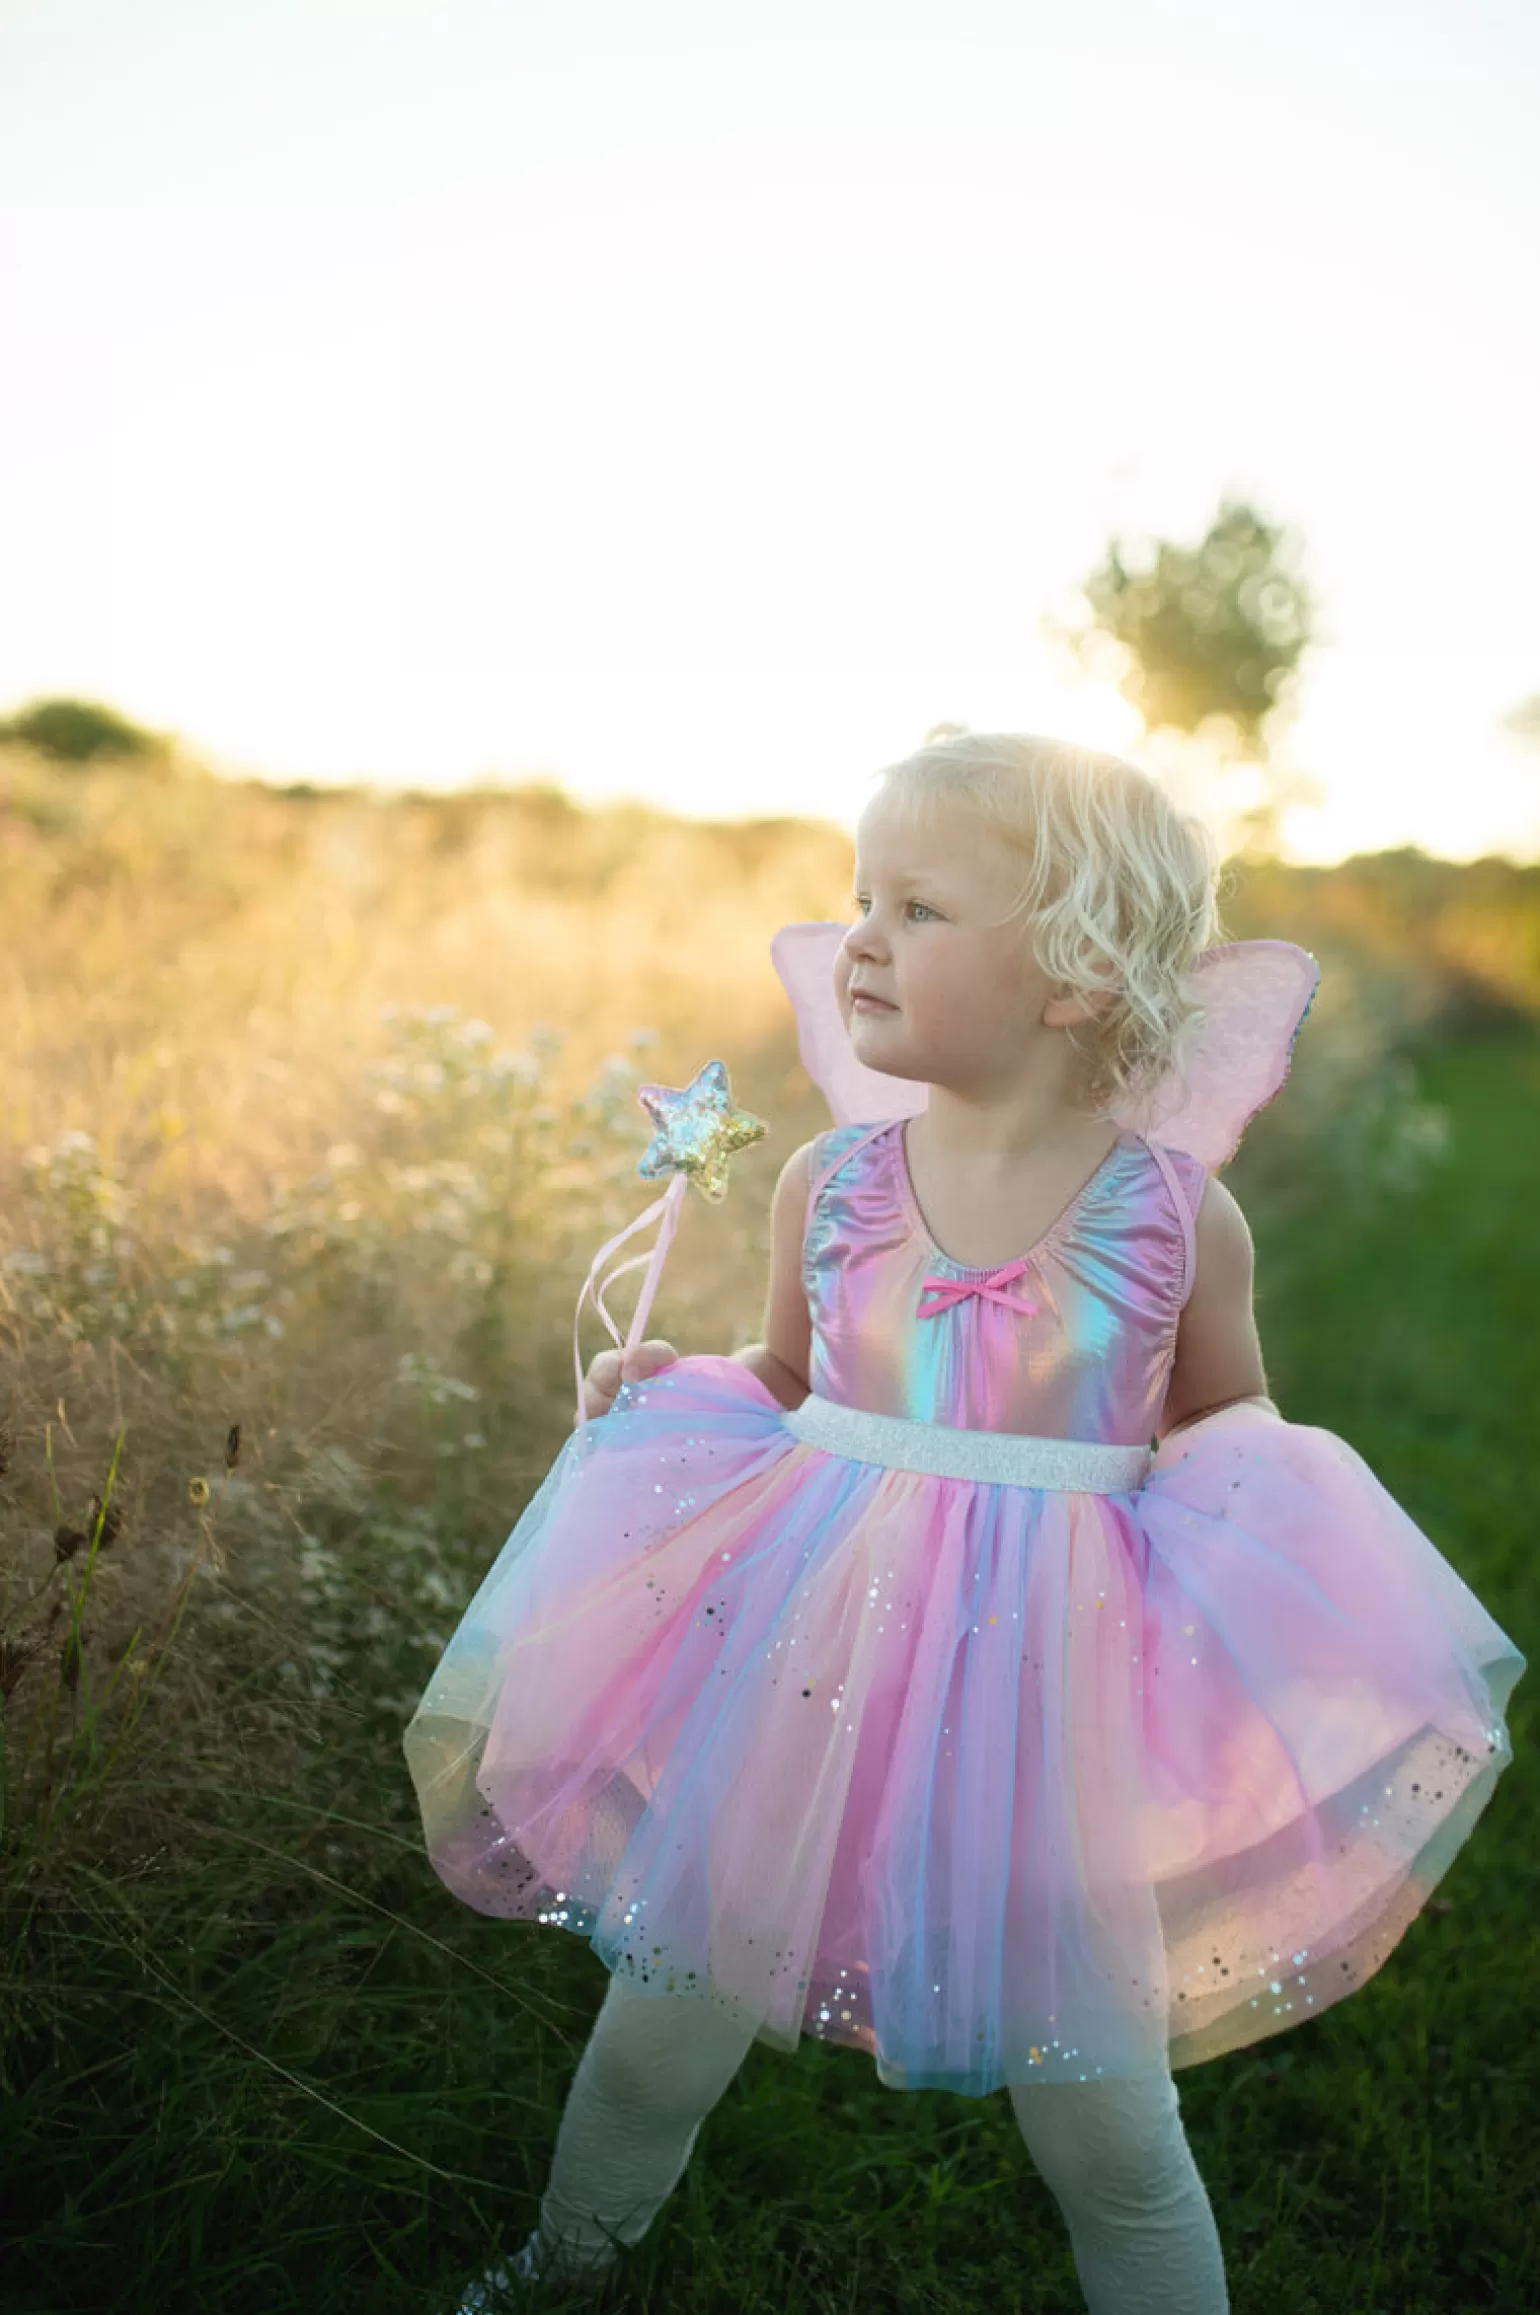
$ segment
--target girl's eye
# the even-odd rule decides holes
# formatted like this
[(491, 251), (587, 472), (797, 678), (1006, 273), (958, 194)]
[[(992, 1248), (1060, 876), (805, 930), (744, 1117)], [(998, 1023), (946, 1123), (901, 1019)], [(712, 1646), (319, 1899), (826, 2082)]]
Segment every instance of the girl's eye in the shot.
[[(905, 905), (910, 909), (919, 910), (923, 916), (935, 917), (937, 913), (926, 904), (911, 900)], [(858, 896), (855, 902), (859, 912), (864, 917), (870, 905), (866, 896)]]

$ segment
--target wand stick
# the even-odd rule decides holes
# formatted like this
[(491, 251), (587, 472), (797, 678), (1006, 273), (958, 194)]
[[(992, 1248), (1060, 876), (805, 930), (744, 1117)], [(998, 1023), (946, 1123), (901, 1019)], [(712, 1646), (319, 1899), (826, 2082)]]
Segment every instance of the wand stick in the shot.
[[(667, 1192), (603, 1246), (593, 1260), (575, 1309), (573, 1336), (578, 1428), (584, 1423), (584, 1383), (580, 1345), (580, 1322), (584, 1302), (590, 1295), (623, 1359), (641, 1340), (666, 1258), (677, 1231), (688, 1182), (692, 1178), (709, 1202), (718, 1203), (726, 1196), (728, 1159), (766, 1134), (765, 1123), (733, 1105), (725, 1065), (716, 1059), (706, 1064), (687, 1089), (648, 1085), (638, 1087), (638, 1098), (658, 1129), (637, 1170), (646, 1178), (672, 1173)], [(645, 1263), (647, 1270), (624, 1343), (604, 1300), (604, 1286)], [(655, 1218), (660, 1222), (658, 1237), (650, 1252), (622, 1263), (601, 1283), (598, 1276), (608, 1255)]]

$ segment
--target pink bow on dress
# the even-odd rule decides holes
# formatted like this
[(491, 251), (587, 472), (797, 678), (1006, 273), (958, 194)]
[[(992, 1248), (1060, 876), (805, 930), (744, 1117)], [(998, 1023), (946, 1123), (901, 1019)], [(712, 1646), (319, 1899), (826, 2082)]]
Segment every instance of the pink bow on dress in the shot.
[[(1035, 1315), (1039, 1306), (1034, 1302), (1008, 1294), (1002, 1290), (1030, 1267), (1028, 1259), (1022, 1258), (990, 1272), (986, 1277), (976, 1281), (959, 1280), (932, 1274), (926, 1276), (922, 1283), (922, 1299), (916, 1314), (921, 1318), (933, 1317), (971, 1296), (987, 1299), (1023, 1315)], [(923, 1297), (928, 1292), (933, 1298), (927, 1305)]]

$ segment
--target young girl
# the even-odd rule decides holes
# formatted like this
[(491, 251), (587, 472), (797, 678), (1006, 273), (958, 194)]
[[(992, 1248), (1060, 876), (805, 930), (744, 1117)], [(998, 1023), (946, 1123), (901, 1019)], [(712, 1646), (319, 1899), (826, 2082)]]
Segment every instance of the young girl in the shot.
[[(1450, 1566), (1341, 1438), (1283, 1420), (1269, 1396), (1252, 1313), (1250, 1232), (1216, 1170), (1280, 1083), (1317, 973), (1287, 942), (1206, 945), (1217, 930), (1213, 845), (1140, 770), (1053, 742), (967, 735), (930, 746), (886, 773), (857, 830), (853, 924), (786, 928), (775, 950), (801, 1019), (804, 1058), (842, 1121), (790, 1156), (776, 1185), (764, 1341), (731, 1357), (601, 1353), (588, 1369), (583, 1420), (512, 1533), (451, 1642), (406, 1737), (434, 1867), (454, 1893), (487, 1913), (560, 1925), (590, 1942), (612, 1978), (566, 2104), (538, 2227), (512, 2265), (519, 2277), (604, 2275), (647, 2230), (754, 2039), (791, 2052), (805, 2033), (868, 2053), (887, 2088), (1006, 2089), (1030, 2156), (1061, 2208), (1091, 2315), (1219, 2315), (1228, 2302), (1216, 2224), (1184, 2135), (1172, 2072), (1302, 2024), (1377, 1971), (1469, 1836), (1511, 1754), (1503, 1711), (1525, 1660)], [(471, 2288), (464, 2310), (501, 2304), (503, 2268)]]

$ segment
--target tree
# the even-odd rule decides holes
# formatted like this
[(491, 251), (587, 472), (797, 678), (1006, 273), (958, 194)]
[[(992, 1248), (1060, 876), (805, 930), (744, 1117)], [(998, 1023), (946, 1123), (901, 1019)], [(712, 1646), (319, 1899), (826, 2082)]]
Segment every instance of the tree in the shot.
[(1500, 728), (1525, 743), (1540, 744), (1540, 692), (1521, 701), (1500, 720)]
[(135, 725), (104, 704), (73, 698), (53, 698), (34, 702), (8, 721), (0, 723), (0, 740), (18, 741), (59, 762), (82, 763), (105, 755), (138, 756), (159, 754), (166, 744), (162, 736)]
[(1302, 573), (1299, 534), (1272, 523), (1243, 501), (1226, 496), (1205, 537), (1193, 548), (1163, 540), (1148, 542), (1154, 551), (1132, 560), (1119, 539), (1080, 588), (1090, 616), (1076, 625), (1045, 613), (1040, 624), (1049, 641), (1068, 650), (1081, 670), (1110, 678), (1140, 714), (1148, 732), (1202, 733), (1228, 756), (1253, 764), (1268, 775), (1261, 801), (1241, 818), (1250, 846), (1273, 848), (1282, 806), (1315, 793), (1314, 782), (1282, 774), (1270, 758), (1279, 733), (1297, 706), (1299, 661), (1312, 636), (1316, 604)]

